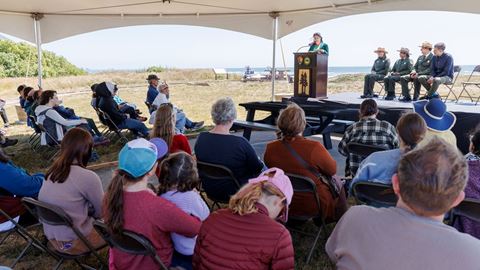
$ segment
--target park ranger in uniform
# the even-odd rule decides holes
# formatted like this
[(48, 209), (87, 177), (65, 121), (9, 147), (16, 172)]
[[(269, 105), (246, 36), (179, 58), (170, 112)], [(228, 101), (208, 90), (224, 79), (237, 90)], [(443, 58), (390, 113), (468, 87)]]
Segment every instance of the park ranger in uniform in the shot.
[(383, 80), (385, 76), (388, 72), (390, 67), (390, 60), (386, 57), (387, 52), (384, 48), (380, 47), (373, 53), (377, 53), (378, 57), (375, 61), (372, 67), (370, 74), (365, 75), (364, 82), (364, 93), (360, 98), (370, 98), (374, 97), (373, 91), (374, 87), (375, 81), (379, 81)]
[(399, 50), (400, 59), (396, 61), (394, 65), (390, 74), (384, 78), (385, 91), (387, 92), (387, 97), (386, 95), (385, 100), (393, 100), (395, 97), (395, 83), (400, 81), (401, 76), (407, 75), (412, 71), (413, 67), (413, 63), (410, 59), (409, 49), (403, 47)]
[(403, 98), (399, 100), (402, 101), (407, 102), (411, 101), (411, 96), (409, 92), (409, 88), (408, 83), (413, 81), (414, 89), (414, 93), (413, 100), (417, 101), (419, 97), (421, 85), (420, 78), (424, 78), (426, 80), (430, 77), (431, 69), (430, 69), (432, 57), (433, 57), (432, 50), (432, 44), (428, 42), (423, 42), (421, 46), (421, 51), (422, 55), (419, 56), (414, 66), (414, 68), (410, 74), (402, 76), (400, 81), (402, 88), (402, 94)]

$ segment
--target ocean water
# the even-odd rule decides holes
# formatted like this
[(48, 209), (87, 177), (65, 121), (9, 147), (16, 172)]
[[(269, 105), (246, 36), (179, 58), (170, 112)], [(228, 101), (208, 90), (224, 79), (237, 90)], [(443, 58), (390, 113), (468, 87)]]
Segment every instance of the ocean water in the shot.
[[(365, 74), (370, 72), (371, 66), (330, 66), (328, 72), (328, 77), (334, 77), (339, 75), (352, 74)], [(462, 69), (461, 74), (470, 74), (476, 65), (461, 65)], [(245, 70), (245, 67), (241, 68), (226, 68), (227, 72), (234, 73), (243, 74)], [(264, 74), (268, 73), (266, 69), (270, 67), (251, 67), (255, 73)], [(287, 67), (288, 73), (293, 75), (293, 67)], [(276, 69), (282, 70), (285, 68), (279, 67)]]

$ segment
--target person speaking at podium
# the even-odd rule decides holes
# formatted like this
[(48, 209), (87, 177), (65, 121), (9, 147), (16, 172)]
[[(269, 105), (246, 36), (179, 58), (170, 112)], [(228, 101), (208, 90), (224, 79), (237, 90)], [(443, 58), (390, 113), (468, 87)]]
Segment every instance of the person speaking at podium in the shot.
[(320, 33), (317, 32), (313, 34), (313, 37), (314, 41), (308, 45), (310, 46), (309, 51), (310, 52), (316, 52), (327, 55), (329, 54), (329, 49), (327, 44), (323, 42), (323, 39)]

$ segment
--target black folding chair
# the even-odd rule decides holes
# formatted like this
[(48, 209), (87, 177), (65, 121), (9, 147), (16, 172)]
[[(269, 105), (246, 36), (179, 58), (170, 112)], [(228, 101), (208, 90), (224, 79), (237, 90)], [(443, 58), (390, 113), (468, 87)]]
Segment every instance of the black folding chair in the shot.
[(314, 198), (315, 202), (313, 202), (317, 207), (318, 211), (315, 215), (301, 216), (296, 216), (289, 213), (288, 220), (299, 221), (304, 222), (312, 219), (316, 220), (315, 224), (319, 227), (317, 232), (313, 234), (308, 232), (291, 227), (289, 229), (304, 235), (310, 236), (314, 238), (312, 245), (306, 258), (306, 265), (310, 262), (311, 258), (316, 247), (323, 230), (326, 234), (326, 227), (324, 218), (322, 213), (320, 200), (318, 196), (317, 189), (315, 182), (311, 179), (307, 177), (302, 176), (293, 174), (287, 174), (292, 184), (294, 193), (299, 193), (306, 194), (310, 193)]
[(168, 270), (168, 269), (161, 260), (156, 251), (156, 250), (150, 240), (142, 235), (131, 231), (125, 230), (120, 234), (111, 234), (108, 229), (105, 223), (99, 220), (95, 220), (93, 224), (94, 228), (102, 237), (108, 245), (112, 248), (114, 248), (126, 253), (134, 255), (148, 256), (152, 258), (158, 265), (162, 270)]
[[(458, 103), (459, 99), (463, 97), (468, 97), (473, 103), (474, 101), (474, 97), (468, 92), (467, 87), (472, 86), (477, 87), (473, 89), (475, 89), (479, 90), (480, 88), (480, 81), (471, 81), (472, 77), (474, 77), (478, 78), (478, 75), (474, 76), (475, 73), (480, 73), (480, 65), (476, 65), (466, 82), (462, 82), (462, 86), (463, 86), (462, 90), (459, 95), (456, 102)], [(480, 100), (480, 92), (476, 100), (475, 105), (477, 105)], [(462, 95), (465, 91), (466, 95)]]
[(36, 122), (36, 118), (32, 115), (28, 115), (27, 117), (29, 118), (33, 131), (31, 135), (29, 137), (28, 142), (31, 147), (33, 151), (37, 151), (38, 148), (40, 144), (41, 138), (41, 131)]
[(459, 205), (452, 209), (452, 215), (451, 220), (452, 220), (451, 224), (454, 224), (455, 220), (460, 216), (469, 218), (470, 219), (480, 223), (480, 200), (467, 198), (462, 201)]
[(201, 189), (207, 194), (209, 199), (213, 201), (213, 204), (209, 207), (212, 211), (216, 205), (220, 209), (220, 203), (225, 204), (229, 202), (229, 197), (234, 194), (221, 194), (226, 196), (219, 197), (217, 194), (212, 194), (209, 190), (208, 186), (210, 186), (216, 181), (229, 181), (236, 191), (241, 188), (238, 180), (235, 177), (232, 171), (226, 167), (221, 165), (215, 164), (199, 161), (197, 161), (197, 167), (202, 184), (202, 188), (203, 187), (207, 186), (206, 190)]
[(458, 96), (455, 94), (454, 89), (453, 89), (457, 79), (461, 71), (461, 67), (459, 66), (454, 66), (454, 77), (452, 81), (452, 82), (443, 84), (445, 85), (445, 86), (448, 90), (449, 91), (447, 95), (445, 96), (441, 96), (442, 98), (445, 97), (444, 102), (446, 102), (451, 94), (454, 96), (454, 100), (457, 101), (458, 101)]
[(357, 204), (364, 204), (376, 207), (391, 207), (396, 205), (398, 199), (393, 190), (392, 186), (384, 184), (371, 182), (357, 182), (353, 184), (352, 190), (352, 194), (356, 200)]
[(124, 143), (128, 142), (128, 140), (122, 132), (122, 128), (121, 130), (114, 122), (108, 114), (100, 109), (101, 108), (94, 108), (100, 121), (107, 128), (103, 131), (102, 132), (103, 136), (108, 137), (112, 137), (109, 135), (114, 134), (116, 134), (121, 142)]
[(349, 142), (347, 146), (348, 152), (357, 155), (361, 156), (365, 158), (369, 156), (371, 154), (375, 152), (388, 150), (388, 148), (383, 146), (375, 145), (370, 145), (361, 143), (353, 142)]
[(84, 264), (79, 261), (80, 258), (84, 258), (88, 256), (93, 255), (97, 258), (101, 265), (101, 269), (108, 266), (104, 258), (97, 252), (107, 246), (106, 244), (99, 247), (94, 247), (82, 233), (75, 227), (71, 218), (62, 208), (48, 203), (42, 202), (32, 198), (23, 198), (22, 201), (26, 207), (42, 224), (46, 224), (54, 226), (65, 226), (72, 230), (78, 238), (89, 250), (80, 254), (71, 254), (60, 252), (49, 243), (47, 247), (50, 251), (60, 258), (54, 270), (58, 270), (65, 260), (74, 260), (81, 268), (92, 269), (96, 269), (88, 265)]
[[(47, 144), (45, 145), (44, 146), (47, 152), (50, 152), (50, 156), (48, 160), (50, 161), (54, 159), (55, 156), (59, 153), (60, 149), (60, 143), (53, 135), (49, 133), (43, 125), (44, 124), (37, 123), (37, 126), (41, 132), (45, 134), (47, 140)], [(49, 142), (50, 140), (50, 144)]]
[[(36, 248), (42, 252), (46, 252), (51, 255), (54, 259), (58, 259), (54, 254), (47, 249), (33, 234), (29, 232), (41, 226), (41, 224), (37, 222), (37, 223), (26, 226), (21, 225), (14, 219), (16, 218), (11, 216), (6, 212), (0, 208), (0, 216), (2, 216), (8, 221), (12, 223), (13, 227), (5, 231), (1, 231), (0, 235), (4, 235), (0, 241), (1, 246), (10, 236), (15, 234), (19, 236), (27, 242), (27, 244), (13, 262), (10, 266), (12, 268), (23, 258), (28, 250), (32, 247)], [(16, 197), (0, 195), (0, 200), (7, 200), (11, 201), (18, 200), (19, 203), (21, 203), (21, 199)]]

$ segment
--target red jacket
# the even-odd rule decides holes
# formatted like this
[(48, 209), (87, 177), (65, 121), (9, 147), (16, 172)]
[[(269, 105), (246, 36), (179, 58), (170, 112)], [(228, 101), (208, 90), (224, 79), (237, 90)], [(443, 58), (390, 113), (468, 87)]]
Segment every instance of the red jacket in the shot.
[(212, 214), (204, 221), (197, 239), (193, 260), (194, 269), (199, 270), (206, 269), (210, 270), (221, 269), (252, 269), (259, 270), (266, 269), (285, 270), (294, 269), (294, 253), (290, 233), (283, 225), (271, 219), (268, 215), (268, 210), (262, 205), (257, 203), (258, 213), (241, 216), (233, 213), (228, 209), (221, 209)]

